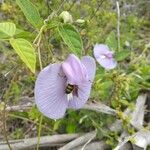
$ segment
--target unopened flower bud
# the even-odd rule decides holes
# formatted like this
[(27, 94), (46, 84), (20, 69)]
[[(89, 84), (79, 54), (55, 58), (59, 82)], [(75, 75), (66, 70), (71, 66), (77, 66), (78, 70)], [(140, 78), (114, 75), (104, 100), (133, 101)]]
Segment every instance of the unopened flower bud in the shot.
[(77, 19), (76, 22), (80, 24), (84, 24), (85, 22), (85, 20), (81, 19)]
[(68, 11), (63, 11), (59, 16), (63, 21), (65, 23), (72, 23), (73, 21), (72, 17)]

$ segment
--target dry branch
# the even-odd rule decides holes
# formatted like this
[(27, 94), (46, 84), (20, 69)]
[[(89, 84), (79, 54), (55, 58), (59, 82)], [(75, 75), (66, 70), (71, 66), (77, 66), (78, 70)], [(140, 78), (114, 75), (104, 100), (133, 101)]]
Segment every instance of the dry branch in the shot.
[[(134, 111), (133, 110), (130, 114), (132, 118), (131, 119), (130, 124), (139, 131), (131, 136), (129, 136), (129, 134), (125, 131), (122, 133), (119, 139), (120, 142), (119, 143), (115, 149), (113, 150), (122, 150), (122, 148), (127, 146), (127, 142), (128, 142), (132, 139), (136, 140), (135, 141), (134, 145), (138, 146), (139, 147), (144, 148), (146, 150), (147, 147), (150, 143), (150, 131), (144, 131), (143, 128), (144, 117), (145, 107), (146, 99), (147, 95), (146, 94), (143, 94), (139, 95), (136, 101), (136, 105)], [(131, 111), (128, 111), (128, 115), (129, 113)]]
[(26, 111), (31, 109), (34, 105), (33, 103), (27, 103), (29, 104), (20, 105), (12, 106), (8, 106), (6, 107), (6, 111), (12, 111), (10, 112), (16, 111), (21, 112)]
[(90, 140), (92, 138), (96, 137), (96, 131), (95, 131), (88, 133), (72, 141), (59, 149), (60, 150), (72, 150), (72, 149), (84, 144)]
[[(95, 111), (101, 113), (109, 114), (112, 115), (116, 115), (116, 110), (115, 110), (104, 104), (99, 102), (91, 103), (93, 102), (89, 102), (81, 109), (85, 109)], [(26, 104), (14, 106), (7, 106), (6, 111), (26, 111), (30, 109), (35, 105), (33, 99), (34, 98), (26, 98), (26, 99), (28, 103)]]
[[(110, 148), (106, 143), (105, 141), (96, 141), (98, 142), (93, 142), (88, 144), (85, 148), (84, 150), (103, 150), (110, 149)], [(71, 150), (82, 150), (83, 146), (78, 146), (80, 147), (77, 147)]]
[(122, 150), (124, 146), (125, 147), (128, 145), (126, 145), (130, 140), (134, 140), (134, 144), (133, 142), (134, 145), (144, 149), (145, 150), (146, 150), (147, 146), (150, 145), (150, 131), (142, 129), (142, 130), (139, 131), (131, 136), (126, 137), (123, 141), (120, 142), (114, 150)]
[(135, 135), (134, 140), (135, 138), (135, 143), (133, 143), (139, 147), (144, 148), (144, 150), (146, 150), (147, 146), (150, 145), (150, 131), (146, 130), (142, 130), (140, 131)]
[(135, 110), (133, 112), (131, 118), (132, 116), (131, 123), (136, 129), (140, 129), (143, 128), (143, 122), (144, 118), (145, 106), (147, 94), (142, 94), (144, 95), (139, 95), (136, 101), (136, 103)]
[(85, 104), (85, 106), (81, 109), (85, 109), (92, 110), (98, 112), (99, 112), (112, 115), (116, 115), (116, 110), (115, 110), (104, 104), (100, 102), (95, 102), (97, 103), (89, 103)]
[[(49, 147), (61, 145), (63, 144), (64, 146), (64, 143), (69, 142), (74, 139), (79, 137), (81, 135), (77, 134), (64, 134), (60, 135), (56, 135), (48, 136), (44, 136), (40, 138), (40, 145), (38, 146), (43, 147), (49, 146)], [(38, 138), (37, 137), (35, 138), (22, 139), (18, 140), (10, 140), (9, 142), (12, 148), (12, 149), (16, 150), (29, 149), (36, 147), (37, 142)], [(5, 143), (7, 142), (0, 142), (0, 150), (9, 150), (9, 148), (7, 144)]]

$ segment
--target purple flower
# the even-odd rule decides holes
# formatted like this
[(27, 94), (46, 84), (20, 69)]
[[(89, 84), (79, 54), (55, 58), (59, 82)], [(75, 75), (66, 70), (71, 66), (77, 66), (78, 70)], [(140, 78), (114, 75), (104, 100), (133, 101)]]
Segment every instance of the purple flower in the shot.
[(66, 60), (62, 63), (59, 63), (51, 64), (43, 69), (39, 74), (35, 84), (35, 99), (37, 106), (42, 113), (46, 116), (50, 118), (55, 119), (62, 118), (65, 114), (66, 109), (69, 108), (78, 109), (84, 106), (89, 97), (93, 79), (94, 79), (95, 74), (96, 66), (95, 62), (93, 58), (89, 56), (84, 56), (81, 60), (73, 54), (70, 54)]
[(108, 46), (103, 44), (96, 44), (94, 47), (94, 55), (99, 64), (103, 67), (108, 70), (111, 69), (115, 68), (117, 64), (116, 60), (113, 58), (113, 52), (109, 50)]

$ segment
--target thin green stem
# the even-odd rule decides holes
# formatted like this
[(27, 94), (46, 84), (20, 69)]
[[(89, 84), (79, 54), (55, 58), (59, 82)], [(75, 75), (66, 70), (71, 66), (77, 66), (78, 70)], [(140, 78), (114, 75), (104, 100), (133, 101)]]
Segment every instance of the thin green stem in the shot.
[[(46, 25), (44, 24), (41, 28), (33, 43), (34, 44), (37, 46), (38, 55), (40, 67), (40, 69), (41, 71), (43, 67), (42, 66), (41, 54), (40, 47), (41, 38), (44, 28), (45, 30)], [(42, 125), (43, 117), (41, 114), (39, 125), (38, 131), (38, 135), (37, 148), (36, 149), (38, 150), (39, 149), (40, 141), (41, 131)]]
[(38, 55), (40, 67), (40, 69), (41, 71), (43, 67), (42, 66), (42, 61), (41, 56), (40, 45), (41, 39), (41, 35), (40, 35), (37, 45)]
[(41, 28), (38, 34), (35, 39), (34, 38), (33, 44), (36, 44), (37, 41), (40, 37), (42, 33), (46, 26), (45, 23)]
[(10, 150), (12, 150), (11, 146), (8, 139), (7, 133), (7, 129), (6, 116), (5, 110), (6, 108), (6, 104), (4, 105), (3, 116), (3, 131), (6, 142)]
[[(39, 125), (40, 125), (40, 123), (29, 119), (25, 117), (16, 115), (14, 114), (8, 114), (10, 117), (17, 118), (21, 119), (34, 124)], [(53, 130), (48, 127), (44, 125), (42, 125), (42, 128), (46, 128), (45, 129), (50, 131), (48, 132), (53, 132)]]
[(120, 13), (119, 2), (117, 0), (116, 4), (117, 8), (117, 31), (118, 45), (118, 51), (120, 51)]
[(38, 131), (38, 138), (36, 150), (39, 150), (40, 140), (41, 131), (42, 127), (43, 115), (41, 115), (40, 120)]

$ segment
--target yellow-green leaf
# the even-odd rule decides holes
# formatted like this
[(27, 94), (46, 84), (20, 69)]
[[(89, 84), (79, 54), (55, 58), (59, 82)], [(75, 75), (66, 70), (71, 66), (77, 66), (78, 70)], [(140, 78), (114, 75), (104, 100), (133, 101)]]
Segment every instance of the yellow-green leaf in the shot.
[(8, 37), (6, 38), (11, 37), (15, 34), (16, 30), (16, 27), (14, 23), (8, 22), (2, 22), (4, 23), (0, 23), (0, 36), (1, 38), (5, 38)]
[(24, 39), (20, 38), (16, 39), (10, 39), (10, 42), (12, 46), (16, 52), (20, 57), (22, 60), (33, 73), (35, 73), (36, 57), (35, 51), (31, 43)]

